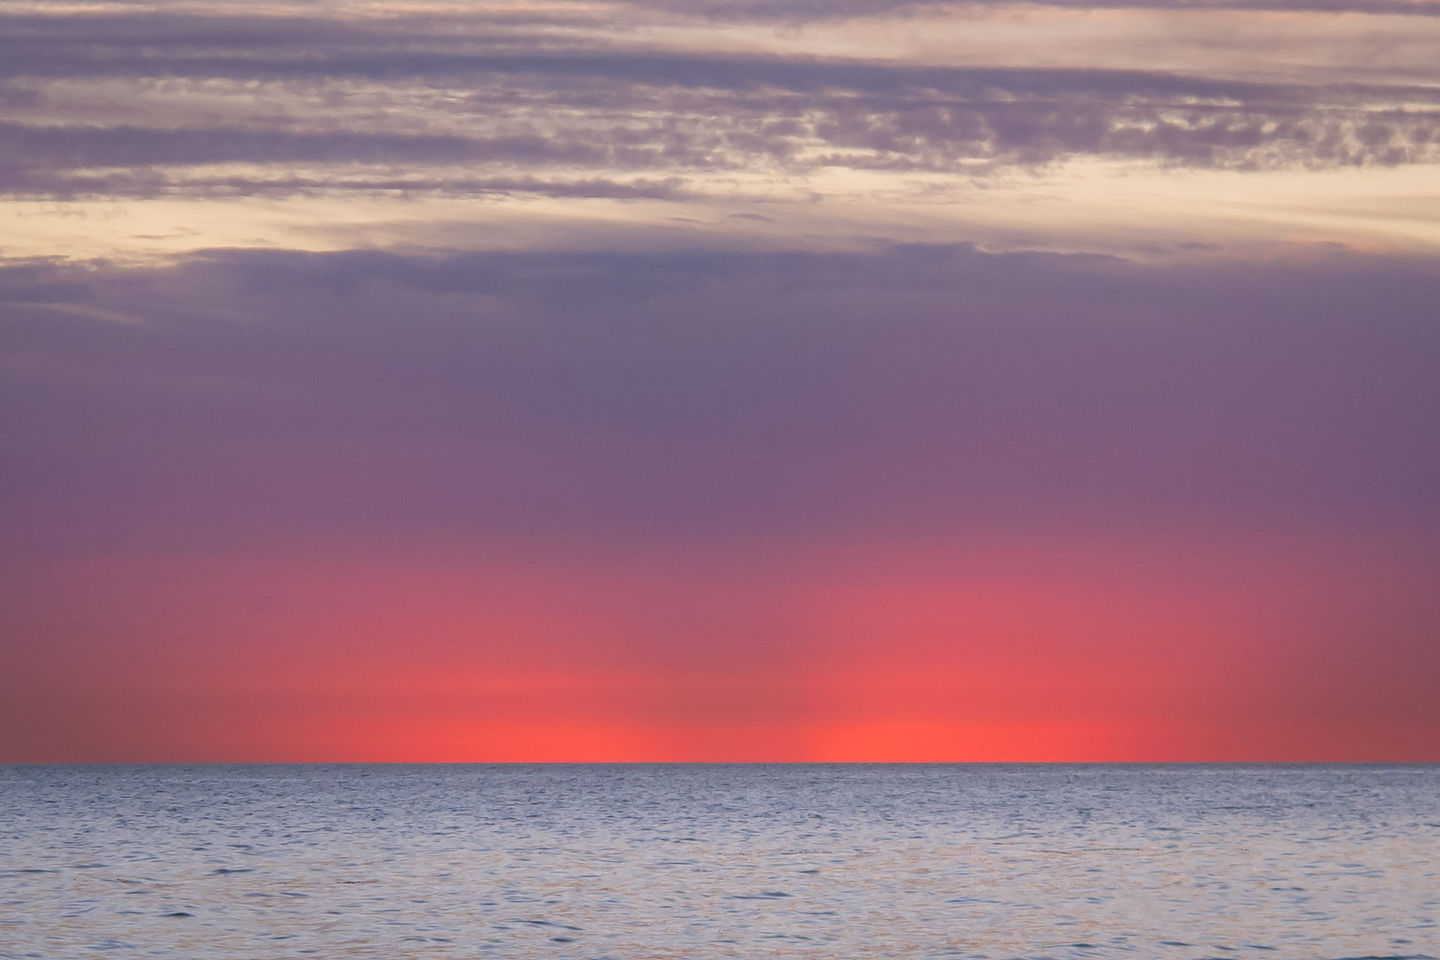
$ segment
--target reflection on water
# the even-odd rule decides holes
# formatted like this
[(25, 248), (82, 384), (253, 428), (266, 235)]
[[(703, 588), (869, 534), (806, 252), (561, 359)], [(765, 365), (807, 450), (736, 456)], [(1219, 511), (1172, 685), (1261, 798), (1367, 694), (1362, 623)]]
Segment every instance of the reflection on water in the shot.
[(328, 958), (987, 957), (1433, 957), (1440, 954), (1440, 766), (716, 766), (0, 767), (0, 957)]

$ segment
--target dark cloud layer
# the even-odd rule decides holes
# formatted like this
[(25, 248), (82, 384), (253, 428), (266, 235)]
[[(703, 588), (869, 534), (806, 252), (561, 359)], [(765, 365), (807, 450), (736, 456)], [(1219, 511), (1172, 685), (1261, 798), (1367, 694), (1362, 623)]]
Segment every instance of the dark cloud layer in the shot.
[[(1108, 69), (955, 68), (802, 56), (741, 56), (620, 47), (598, 36), (582, 41), (476, 18), (340, 20), (165, 15), (149, 13), (5, 17), (0, 32), (0, 72), (11, 78), (0, 101), (13, 117), (0, 123), (0, 191), (27, 196), (286, 193), (324, 189), (495, 192), (520, 169), (566, 167), (569, 176), (518, 177), (555, 196), (658, 196), (654, 185), (694, 172), (765, 169), (797, 177), (830, 166), (982, 175), (989, 170), (1083, 156), (1148, 159), (1170, 164), (1229, 169), (1311, 168), (1427, 163), (1440, 161), (1440, 102), (1433, 87), (1252, 82), (1174, 73)], [(47, 97), (44, 83), (67, 79), (99, 84), (164, 83), (170, 115), (107, 119), (71, 116), (63, 100)], [(259, 173), (189, 176), (177, 167), (242, 163), (267, 168)], [(265, 113), (244, 82), (280, 84), (267, 95), (288, 105)], [(331, 118), (327, 106), (337, 96), (354, 112), (350, 120)], [(418, 112), (406, 98), (417, 92), (445, 102)], [(335, 167), (329, 176), (295, 166)], [(233, 87), (218, 99), (213, 80)], [(445, 165), (467, 172), (425, 173)], [(408, 178), (386, 168), (410, 167)]]
[(617, 543), (759, 538), (969, 538), (998, 530), (1212, 528), (1348, 531), (1361, 528), (1440, 532), (1434, 489), (1440, 488), (1440, 335), (1433, 322), (1440, 283), (1429, 263), (1338, 258), (1315, 264), (1151, 268), (1102, 257), (983, 253), (968, 247), (893, 247), (870, 254), (384, 254), (212, 253), (158, 271), (16, 263), (0, 273), (8, 473), (4, 507), (8, 559), (104, 542), (138, 550), (246, 544), (270, 550), (344, 541), (379, 546), (512, 537)]

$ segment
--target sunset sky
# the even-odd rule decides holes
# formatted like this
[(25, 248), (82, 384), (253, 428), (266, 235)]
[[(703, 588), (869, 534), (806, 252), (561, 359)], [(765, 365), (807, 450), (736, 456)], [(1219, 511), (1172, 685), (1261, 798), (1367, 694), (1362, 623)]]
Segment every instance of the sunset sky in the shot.
[(321, 0), (2, 0), (0, 36), (0, 762), (269, 760), (1440, 760), (1440, 0), (1134, 0), (932, 3), (891, 0)]

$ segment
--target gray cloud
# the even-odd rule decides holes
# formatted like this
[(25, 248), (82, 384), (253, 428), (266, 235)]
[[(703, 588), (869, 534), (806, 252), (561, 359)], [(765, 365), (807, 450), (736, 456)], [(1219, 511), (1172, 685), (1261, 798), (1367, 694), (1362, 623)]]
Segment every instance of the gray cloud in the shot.
[[(457, 132), (274, 129), (259, 125), (193, 128), (0, 122), (0, 189), (19, 194), (66, 195), (97, 193), (148, 195), (165, 192), (277, 192), (334, 189), (490, 192), (510, 189), (580, 196), (674, 196), (675, 178), (697, 170), (775, 169), (795, 176), (823, 166), (870, 167), (979, 174), (1000, 165), (1041, 164), (1075, 155), (1152, 158), (1171, 163), (1239, 169), (1412, 163), (1440, 161), (1440, 108), (1386, 107), (1371, 90), (1223, 84), (1165, 75), (1084, 71), (916, 71), (778, 64), (777, 74), (800, 76), (799, 89), (785, 89), (753, 75), (756, 91), (696, 89), (707, 65), (690, 61), (683, 72), (695, 86), (629, 85), (612, 79), (588, 84), (576, 97), (550, 79), (527, 87), (513, 79), (473, 93), (461, 110), (430, 118), (438, 128)], [(262, 165), (278, 172), (187, 181), (174, 168), (233, 163)], [(509, 170), (547, 167), (594, 171), (564, 178), (517, 177)], [(296, 165), (345, 166), (328, 180)], [(467, 171), (439, 176), (424, 171), (446, 165)], [(811, 91), (820, 76), (829, 76), (829, 88)], [(710, 64), (717, 76), (733, 67)], [(871, 86), (843, 86), (848, 78)]]
[(1122, 531), (1154, 522), (1340, 530), (1359, 525), (1438, 531), (1440, 339), (1432, 319), (1440, 288), (1431, 262), (1339, 256), (1317, 263), (1150, 267), (1104, 257), (982, 253), (974, 248), (903, 246), (863, 254), (623, 253), (444, 254), (213, 252), (161, 270), (27, 263), (0, 270), (8, 474), (5, 506), (12, 551), (108, 537), (132, 544), (190, 541), (358, 538), (372, 544), (457, 536), (687, 538), (699, 536), (956, 536), (1061, 525)]
[[(231, 194), (312, 192), (327, 189), (480, 193), (540, 193), (554, 196), (635, 197), (675, 197), (681, 194), (679, 181), (673, 177), (624, 180), (602, 176), (568, 179), (504, 176), (399, 176), (376, 173), (319, 179), (285, 172), (294, 165), (335, 164), (402, 165), (408, 170), (449, 166), (582, 166), (609, 170), (657, 166), (659, 146), (620, 142), (597, 137), (524, 135), (488, 137), (350, 132), (313, 133), (229, 128), (184, 130), (124, 127), (0, 124), (0, 189), (19, 194), (99, 194), (148, 196), (171, 192)], [(181, 178), (154, 169), (245, 162), (279, 169), (279, 175), (268, 179), (240, 176)], [(109, 167), (102, 176), (89, 171)]]
[[(559, 33), (546, 14), (349, 20), (296, 17), (233, 17), (114, 12), (101, 15), (16, 15), (0, 18), (0, 72), (10, 77), (0, 101), (0, 191), (29, 196), (307, 193), (327, 189), (464, 193), (537, 192), (555, 196), (674, 197), (677, 179), (700, 171), (761, 170), (799, 178), (825, 166), (983, 175), (993, 169), (1092, 155), (1231, 169), (1306, 168), (1440, 162), (1440, 92), (1423, 85), (1265, 83), (1136, 70), (910, 66), (895, 62), (689, 53), (620, 45), (600, 34)], [(147, 83), (149, 114), (128, 116), (124, 98), (113, 95), (103, 118), (46, 86), (55, 81), (116, 85)], [(219, 174), (183, 171), (183, 167), (243, 163), (267, 169)], [(270, 83), (271, 108), (247, 83)], [(756, 17), (785, 5), (742, 5)], [(889, 10), (884, 3), (826, 9)], [(346, 112), (332, 116), (337, 97)]]

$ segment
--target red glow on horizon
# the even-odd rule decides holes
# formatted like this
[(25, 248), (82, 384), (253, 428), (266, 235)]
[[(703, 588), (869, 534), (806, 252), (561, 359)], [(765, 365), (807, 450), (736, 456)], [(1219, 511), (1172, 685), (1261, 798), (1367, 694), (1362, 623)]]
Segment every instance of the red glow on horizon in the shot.
[[(92, 562), (67, 572), (76, 594), (63, 604), (30, 606), (28, 629), (46, 642), (25, 646), (4, 686), (0, 759), (11, 761), (1126, 761), (1439, 760), (1440, 714), (1423, 678), (1436, 672), (1428, 628), (1436, 604), (1416, 606), (1383, 570), (1352, 578), (1355, 563), (1384, 563), (1352, 551), (1346, 565), (1277, 563), (1257, 551), (1221, 553), (1087, 543), (1045, 553), (1019, 546), (963, 556), (875, 549), (763, 571), (749, 585), (731, 569), (662, 567), (618, 573), (563, 566), (363, 569), (337, 564), (159, 562), (121, 567)], [(1371, 658), (1356, 625), (1381, 623), (1391, 636), (1388, 660)], [(127, 643), (96, 642), (118, 632)]]

